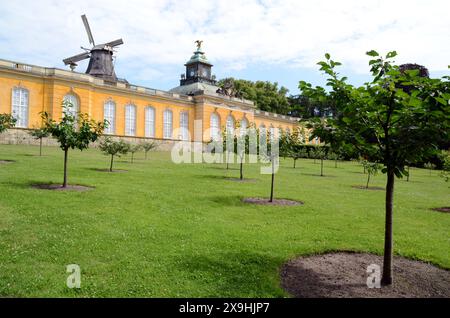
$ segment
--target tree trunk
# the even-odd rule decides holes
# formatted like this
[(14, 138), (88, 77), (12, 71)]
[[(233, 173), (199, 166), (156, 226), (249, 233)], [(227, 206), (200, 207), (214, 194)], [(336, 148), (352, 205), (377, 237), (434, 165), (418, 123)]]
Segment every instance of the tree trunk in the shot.
[(407, 170), (408, 174), (407, 175), (407, 182), (409, 182), (410, 173), (409, 175), (410, 171), (410, 167), (408, 165)]
[(298, 160), (294, 158), (294, 164), (293, 168), (295, 169), (296, 167), (296, 160)]
[(323, 176), (323, 158), (321, 158), (321, 172), (320, 176)]
[(274, 160), (272, 160), (272, 172), (271, 185), (271, 189), (270, 198), (269, 202), (273, 202), (274, 186), (274, 175), (275, 177), (274, 168)]
[(243, 180), (243, 160), (241, 157), (240, 166), (240, 180)]
[(132, 153), (131, 156), (131, 163), (135, 162), (134, 161), (134, 153)]
[(68, 154), (68, 148), (66, 149), (64, 149), (64, 173), (63, 188), (66, 188), (68, 183), (67, 178), (67, 170)]
[(392, 267), (393, 253), (393, 223), (392, 225), (393, 217), (393, 204), (394, 186), (395, 176), (393, 168), (388, 168), (387, 182), (386, 189), (386, 195), (385, 208), (386, 212), (385, 227), (385, 240), (384, 253), (383, 272), (381, 282), (384, 285), (391, 285), (393, 281)]
[(367, 180), (366, 189), (370, 188), (369, 187), (370, 178), (370, 174), (369, 172)]
[(111, 155), (110, 168), (110, 172), (113, 172), (113, 167), (114, 155)]
[(339, 160), (335, 159), (335, 168), (337, 168), (337, 165), (338, 161)]
[(39, 155), (42, 156), (42, 138), (40, 138), (40, 150)]

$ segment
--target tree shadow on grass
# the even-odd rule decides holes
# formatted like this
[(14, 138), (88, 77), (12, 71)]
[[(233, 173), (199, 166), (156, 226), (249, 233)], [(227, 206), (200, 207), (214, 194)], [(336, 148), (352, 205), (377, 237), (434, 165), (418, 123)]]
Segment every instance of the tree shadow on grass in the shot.
[(222, 206), (244, 206), (246, 205), (243, 201), (242, 203), (242, 198), (241, 196), (231, 195), (226, 195), (222, 196), (217, 196), (209, 197), (209, 200)]
[(199, 285), (204, 285), (204, 290), (208, 290), (209, 294), (201, 295), (197, 295), (203, 297), (282, 297), (286, 295), (280, 287), (279, 278), (279, 266), (283, 263), (283, 259), (261, 254), (244, 251), (237, 253), (224, 253), (209, 255), (184, 255), (181, 259), (176, 261), (178, 269), (183, 272), (183, 275), (194, 281)]

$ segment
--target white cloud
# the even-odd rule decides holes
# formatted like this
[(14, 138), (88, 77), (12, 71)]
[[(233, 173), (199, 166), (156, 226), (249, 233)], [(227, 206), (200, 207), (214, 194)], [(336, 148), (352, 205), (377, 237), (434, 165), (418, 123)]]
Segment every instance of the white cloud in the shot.
[(333, 1), (218, 0), (167, 1), (159, 0), (100, 1), (80, 0), (51, 0), (33, 1), (17, 0), (0, 3), (0, 58), (14, 59), (36, 64), (63, 67), (61, 59), (81, 52), (80, 45), (89, 46), (80, 15), (87, 13), (96, 42), (105, 42), (121, 37), (126, 41), (117, 54), (118, 64), (121, 68), (130, 67), (129, 73), (134, 79), (147, 78), (164, 78), (164, 69), (182, 66), (192, 53), (195, 39), (203, 39), (208, 57), (215, 63), (231, 69), (244, 69), (248, 64), (285, 65), (290, 63), (295, 67), (315, 67), (315, 63), (328, 51), (355, 73), (366, 73), (368, 69), (365, 52), (373, 48), (383, 53), (396, 49), (399, 53), (398, 62), (416, 62), (424, 65), (433, 71), (444, 71), (450, 63), (450, 20), (448, 16), (450, 5), (446, 0), (373, 1), (367, 2), (353, 0)]

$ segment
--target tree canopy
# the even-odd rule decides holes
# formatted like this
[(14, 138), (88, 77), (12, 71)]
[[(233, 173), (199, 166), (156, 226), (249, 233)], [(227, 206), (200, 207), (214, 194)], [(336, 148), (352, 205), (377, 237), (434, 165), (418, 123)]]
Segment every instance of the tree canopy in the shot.
[(387, 174), (386, 197), (385, 207), (386, 211), (385, 238), (385, 246), (382, 284), (392, 284), (392, 258), (393, 252), (392, 225), (394, 185), (395, 176), (400, 177), (408, 174), (405, 166), (423, 160), (439, 150), (439, 145), (448, 142), (450, 138), (450, 76), (431, 80), (423, 70), (414, 66), (400, 67), (393, 60), (397, 54), (394, 50), (382, 58), (377, 51), (371, 51), (366, 54), (372, 58), (369, 63), (373, 80), (359, 88), (347, 83), (347, 78), (340, 76), (336, 69), (342, 63), (332, 60), (330, 54), (325, 54), (325, 60), (318, 63), (321, 69), (327, 76), (327, 89), (313, 86), (301, 80), (299, 87), (303, 94), (314, 100), (335, 105), (336, 113), (335, 118), (312, 120), (310, 126), (313, 130), (313, 135), (337, 148), (343, 145), (352, 148), (367, 160), (385, 165), (382, 172)]
[(257, 81), (255, 82), (247, 80), (230, 78), (226, 78), (219, 81), (218, 84), (221, 88), (226, 83), (233, 86), (233, 94), (237, 97), (253, 101), (258, 109), (265, 111), (278, 113), (281, 114), (288, 114), (290, 107), (287, 95), (289, 90), (283, 86), (279, 86), (277, 82), (261, 81)]

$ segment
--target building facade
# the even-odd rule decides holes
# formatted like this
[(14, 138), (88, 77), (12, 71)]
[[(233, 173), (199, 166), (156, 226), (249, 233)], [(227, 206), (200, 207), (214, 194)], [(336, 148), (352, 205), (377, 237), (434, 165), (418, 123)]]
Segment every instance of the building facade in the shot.
[(182, 75), (179, 86), (169, 91), (164, 91), (132, 85), (125, 81), (112, 82), (87, 74), (53, 68), (48, 68), (9, 61), (0, 60), (0, 113), (11, 113), (17, 120), (16, 127), (0, 139), (11, 143), (11, 135), (25, 136), (24, 131), (42, 126), (40, 112), (47, 111), (54, 120), (62, 117), (62, 101), (67, 100), (72, 103), (74, 112), (86, 113), (92, 118), (99, 121), (105, 119), (110, 123), (104, 134), (133, 139), (153, 138), (168, 143), (181, 140), (193, 141), (197, 134), (203, 142), (207, 142), (221, 134), (224, 129), (243, 128), (253, 126), (264, 129), (269, 133), (277, 130), (291, 132), (298, 128), (298, 118), (260, 111), (256, 109), (253, 102), (227, 95), (217, 87), (211, 71), (212, 66), (199, 46), (192, 57), (186, 64), (186, 73)]

